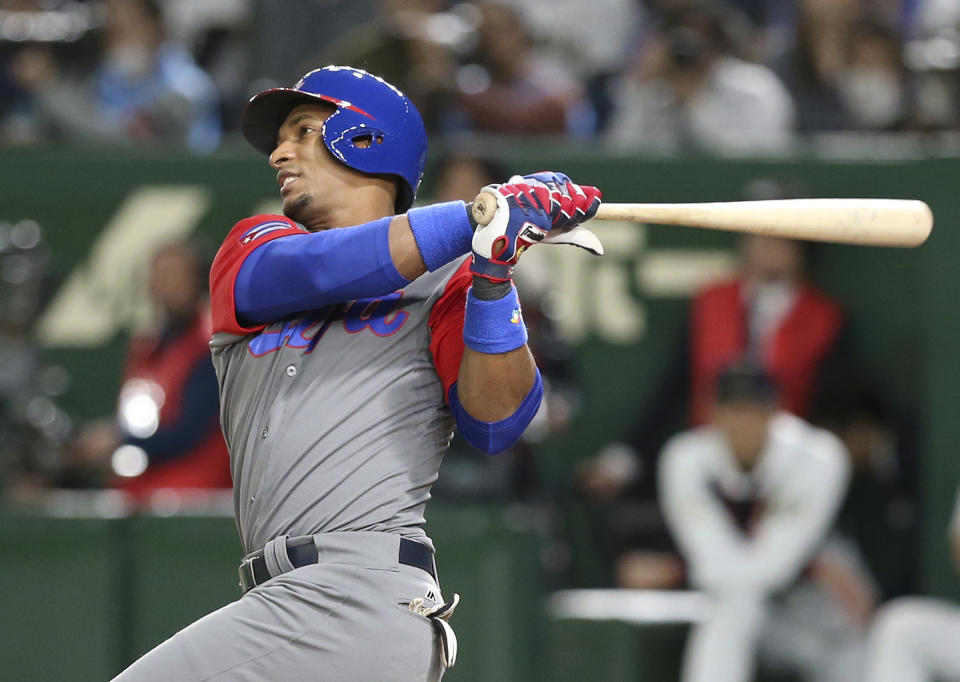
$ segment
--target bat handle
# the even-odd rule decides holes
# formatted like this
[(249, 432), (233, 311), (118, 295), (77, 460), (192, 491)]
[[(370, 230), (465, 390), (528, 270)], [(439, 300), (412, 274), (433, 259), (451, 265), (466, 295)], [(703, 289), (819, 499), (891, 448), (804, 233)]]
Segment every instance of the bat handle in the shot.
[(471, 210), (473, 218), (479, 226), (484, 226), (490, 223), (494, 217), (497, 209), (497, 197), (489, 191), (481, 191), (474, 199)]

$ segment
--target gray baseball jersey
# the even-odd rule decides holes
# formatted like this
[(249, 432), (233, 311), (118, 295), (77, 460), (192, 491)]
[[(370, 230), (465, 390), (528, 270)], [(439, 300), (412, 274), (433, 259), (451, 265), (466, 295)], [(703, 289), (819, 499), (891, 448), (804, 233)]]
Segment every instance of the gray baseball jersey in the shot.
[[(444, 398), (456, 377), (463, 348), (462, 334), (466, 292), (472, 277), (463, 261), (419, 277), (403, 289), (374, 299), (347, 301), (295, 315), (272, 324), (246, 328), (235, 317), (234, 287), (241, 266), (249, 253), (270, 240), (306, 231), (281, 216), (255, 216), (237, 224), (226, 239), (210, 272), (214, 336), (210, 344), (220, 385), (222, 427), (231, 455), (237, 524), (246, 552), (260, 550), (281, 569), (241, 598), (187, 627), (139, 659), (116, 679), (125, 682), (160, 682), (164, 680), (225, 680), (438, 681), (457, 646), (452, 631), (412, 607), (437, 607), (443, 600), (433, 574), (398, 561), (402, 535), (430, 544), (423, 529), (424, 509), (454, 425)], [(277, 550), (288, 536), (312, 535), (321, 562), (296, 569)]]
[(211, 350), (220, 385), (221, 421), (231, 457), (237, 524), (244, 547), (249, 553), (279, 535), (306, 535), (338, 531), (388, 531), (425, 541), (424, 511), (454, 424), (443, 394), (454, 378), (462, 349), (463, 306), (470, 279), (465, 262), (456, 262), (420, 277), (401, 290), (378, 298), (344, 302), (264, 326), (246, 328), (236, 320), (233, 290), (236, 274), (248, 254), (269, 240), (306, 230), (281, 216), (258, 216), (239, 222), (224, 243), (211, 274), (214, 328)]

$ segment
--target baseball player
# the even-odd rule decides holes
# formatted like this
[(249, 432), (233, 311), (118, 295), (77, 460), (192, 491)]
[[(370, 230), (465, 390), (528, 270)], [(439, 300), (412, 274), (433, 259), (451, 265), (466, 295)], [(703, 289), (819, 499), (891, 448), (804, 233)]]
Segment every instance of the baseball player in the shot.
[(349, 67), (325, 67), (308, 73), (293, 88), (270, 89), (252, 98), (242, 117), (242, 131), (254, 147), (268, 155), (283, 202), (283, 215), (257, 215), (238, 222), (226, 237), (212, 268), (213, 360), (220, 383), (221, 421), (231, 456), (236, 522), (247, 555), (239, 568), (243, 598), (194, 623), (140, 659), (117, 678), (123, 680), (437, 680), (456, 658), (456, 639), (447, 621), (458, 600), (441, 597), (431, 543), (424, 530), (424, 509), (455, 424), (472, 444), (491, 454), (513, 445), (538, 409), (543, 384), (528, 348), (520, 307), (510, 278), (522, 250), (537, 242), (570, 243), (598, 250), (596, 237), (577, 225), (596, 214), (601, 193), (557, 173), (540, 173), (485, 188), (498, 198), (494, 221), (478, 230), (462, 200), (412, 209), (428, 147), (421, 117), (406, 95), (376, 76)]
[[(901, 597), (887, 604), (879, 611), (871, 629), (868, 649), (867, 682), (929, 682), (935, 679), (960, 680), (960, 607), (947, 601), (926, 597)], [(951, 551), (955, 564), (960, 571), (960, 490), (958, 490), (950, 530)]]
[(737, 365), (722, 372), (717, 381), (715, 414), (712, 423), (674, 436), (663, 449), (659, 470), (659, 491), (667, 523), (686, 561), (691, 584), (710, 595), (713, 610), (692, 631), (685, 650), (683, 682), (745, 682), (752, 678), (758, 648), (781, 665), (802, 670), (804, 679), (847, 681), (858, 679), (858, 640), (848, 644), (844, 629), (834, 627), (834, 621), (810, 612), (836, 612), (821, 591), (795, 588), (796, 582), (825, 538), (845, 492), (849, 474), (846, 451), (838, 438), (785, 412), (776, 412), (777, 399), (770, 381), (759, 369)]

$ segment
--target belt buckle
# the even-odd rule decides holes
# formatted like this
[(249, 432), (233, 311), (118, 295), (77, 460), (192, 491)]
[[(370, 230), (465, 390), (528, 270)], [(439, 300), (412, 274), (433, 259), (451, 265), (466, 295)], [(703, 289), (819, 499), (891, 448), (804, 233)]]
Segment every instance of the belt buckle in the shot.
[(244, 559), (240, 564), (238, 569), (239, 577), (239, 586), (244, 594), (257, 586), (255, 574), (253, 567), (253, 562), (256, 557), (249, 557)]

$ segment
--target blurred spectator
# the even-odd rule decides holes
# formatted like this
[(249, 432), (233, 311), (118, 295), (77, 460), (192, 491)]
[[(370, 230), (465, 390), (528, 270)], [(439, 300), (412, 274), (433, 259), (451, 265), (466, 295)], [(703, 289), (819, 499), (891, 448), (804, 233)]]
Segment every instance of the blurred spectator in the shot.
[(837, 88), (848, 61), (848, 40), (852, 28), (860, 17), (859, 0), (801, 0), (793, 38), (788, 47), (773, 57), (772, 65), (791, 91), (796, 102), (797, 116), (797, 130), (800, 132), (842, 130), (846, 123), (844, 105)]
[(441, 0), (385, 0), (373, 21), (358, 26), (324, 49), (311, 68), (318, 63), (341, 63), (359, 66), (397, 85), (417, 106), (429, 131), (442, 130), (457, 125), (448, 118), (456, 95), (455, 84), (458, 55), (473, 43), (479, 13), (473, 6), (461, 5), (458, 12), (444, 12)]
[[(884, 605), (877, 614), (870, 633), (866, 682), (932, 682), (936, 679), (960, 679), (960, 607), (939, 599), (916, 597), (903, 597)], [(956, 567), (960, 571), (960, 490), (958, 490), (949, 536), (951, 554)]]
[(151, 296), (161, 311), (162, 323), (158, 332), (133, 338), (130, 343), (123, 384), (119, 395), (117, 417), (88, 425), (79, 435), (75, 443), (75, 460), (80, 466), (112, 467), (114, 486), (141, 497), (159, 488), (230, 488), (231, 484), (228, 455), (219, 424), (218, 385), (209, 354), (210, 324), (206, 290), (206, 267), (194, 249), (182, 243), (174, 243), (157, 251), (151, 264), (149, 282)]
[(30, 94), (17, 84), (11, 65), (17, 62), (22, 52), (45, 51), (59, 64), (69, 64), (78, 70), (90, 65), (92, 46), (91, 37), (102, 24), (98, 4), (77, 2), (70, 0), (7, 0), (0, 3), (0, 144), (29, 144), (35, 142), (38, 134), (36, 118), (32, 111)]
[(263, 88), (294, 82), (306, 71), (328, 63), (342, 63), (364, 68), (364, 63), (345, 59), (316, 59), (316, 53), (343, 39), (348, 43), (355, 38), (353, 29), (377, 22), (390, 13), (393, 0), (256, 0), (254, 6), (254, 27), (256, 34), (256, 48), (254, 74), (257, 79), (249, 84), (251, 96)]
[(822, 549), (847, 486), (849, 467), (846, 450), (836, 437), (776, 408), (775, 387), (762, 372), (748, 365), (733, 365), (717, 377), (715, 410), (709, 424), (673, 437), (663, 450), (659, 484), (664, 513), (685, 561), (690, 584), (708, 593), (713, 609), (693, 629), (685, 647), (683, 682), (747, 682), (759, 658), (770, 668), (801, 675), (802, 679), (820, 682), (859, 680), (863, 630), (872, 606), (868, 584), (852, 562), (833, 559), (831, 549)]
[(510, 176), (501, 164), (491, 159), (466, 153), (453, 152), (441, 157), (434, 166), (431, 174), (436, 178), (433, 194), (433, 200), (439, 202), (461, 200), (471, 202), (485, 185), (506, 181)]
[(522, 15), (524, 23), (543, 53), (562, 63), (567, 70), (584, 81), (598, 74), (612, 73), (623, 69), (632, 43), (636, 38), (644, 16), (640, 3), (635, 0), (594, 0), (590, 2), (579, 0), (504, 0)]
[(46, 131), (69, 140), (113, 144), (181, 144), (197, 152), (208, 152), (217, 146), (220, 134), (217, 94), (211, 80), (194, 62), (189, 54), (165, 39), (162, 12), (157, 0), (107, 0), (105, 31), (100, 62), (90, 78), (80, 78), (61, 71), (49, 50), (36, 46), (24, 48), (8, 65), (11, 77), (21, 89), (29, 93), (33, 114), (39, 127), (37, 139), (45, 139)]
[(913, 11), (907, 14), (911, 20), (905, 34), (908, 40), (904, 48), (904, 60), (915, 81), (915, 103), (918, 128), (925, 130), (939, 130), (957, 127), (960, 122), (960, 30), (960, 4), (954, 0), (925, 0), (910, 7)]
[(920, 35), (929, 35), (960, 26), (960, 4), (955, 0), (920, 0), (913, 3), (905, 3), (904, 12), (911, 20), (910, 28), (912, 33)]
[(254, 27), (253, 16), (254, 0), (206, 0), (200, 3), (193, 0), (166, 0), (164, 4), (165, 17), (171, 41), (194, 55), (198, 64), (213, 79), (220, 101), (220, 118), (225, 128), (234, 129), (238, 126), (241, 112), (249, 97), (248, 91), (255, 50), (251, 49)]
[(460, 92), (460, 103), (468, 116), (470, 127), (478, 131), (523, 134), (590, 134), (594, 127), (593, 117), (579, 83), (561, 64), (537, 51), (520, 15), (508, 6), (491, 0), (480, 4), (479, 42), (474, 61), (463, 66), (457, 73), (456, 82)]
[(71, 431), (71, 420), (55, 401), (68, 390), (70, 377), (62, 367), (45, 365), (32, 335), (32, 326), (45, 299), (50, 254), (40, 226), (36, 221), (26, 219), (15, 222), (0, 221), (0, 483), (5, 483), (20, 496), (42, 486), (61, 465), (65, 442)]
[(732, 44), (730, 31), (726, 30), (724, 16), (729, 9), (707, 2), (683, 2), (667, 8), (660, 29), (643, 46), (637, 67), (612, 86), (615, 108), (610, 124), (609, 137), (616, 144), (667, 151), (698, 149), (724, 153), (770, 152), (787, 150), (792, 140), (794, 108), (790, 93), (767, 66), (746, 61), (736, 55), (741, 46)]
[(863, 20), (852, 26), (847, 41), (847, 60), (838, 80), (839, 93), (846, 115), (846, 127), (854, 130), (886, 131), (905, 130), (913, 126), (911, 85), (902, 58), (902, 45), (898, 34), (892, 29), (876, 21)]
[(764, 63), (770, 63), (770, 57), (781, 53), (792, 43), (797, 17), (797, 3), (780, 0), (729, 0), (730, 4), (738, 8), (756, 29), (756, 51)]
[(690, 340), (691, 424), (703, 423), (709, 411), (712, 386), (718, 371), (734, 359), (746, 356), (764, 366), (777, 384), (784, 409), (801, 416), (809, 413), (818, 367), (830, 351), (840, 332), (842, 315), (839, 305), (805, 279), (803, 243), (782, 238), (750, 235), (740, 239), (741, 271), (735, 279), (713, 285), (696, 296), (691, 307)]

